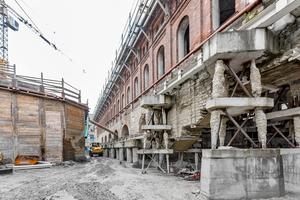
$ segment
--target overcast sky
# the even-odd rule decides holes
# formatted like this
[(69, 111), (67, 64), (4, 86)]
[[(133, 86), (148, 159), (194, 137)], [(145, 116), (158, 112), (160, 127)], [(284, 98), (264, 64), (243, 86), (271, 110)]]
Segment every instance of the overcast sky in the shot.
[[(55, 50), (27, 27), (20, 22), (19, 31), (16, 32), (9, 30), (8, 42), (9, 46), (9, 60), (10, 64), (16, 64), (17, 74), (38, 77), (40, 77), (42, 71), (45, 78), (59, 80), (62, 78), (67, 82), (82, 91), (82, 102), (85, 104), (88, 98), (89, 102), (90, 112), (93, 112), (98, 98), (106, 77), (108, 76), (108, 71), (111, 67), (111, 63), (115, 57), (115, 51), (119, 46), (121, 39), (121, 35), (123, 31), (131, 9), (136, 0), (83, 0), (17, 0), (17, 1), (49, 41), (55, 44), (64, 54)], [(5, 0), (6, 3), (20, 14), (25, 19), (29, 19), (26, 15), (20, 8), (15, 0)]]

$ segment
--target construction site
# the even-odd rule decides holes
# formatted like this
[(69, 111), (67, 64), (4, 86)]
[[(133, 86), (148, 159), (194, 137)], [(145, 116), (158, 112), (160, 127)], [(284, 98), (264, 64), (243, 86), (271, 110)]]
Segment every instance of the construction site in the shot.
[[(15, 177), (27, 176), (16, 165), (16, 161), (23, 162), (18, 155), (38, 156), (41, 164), (47, 165), (47, 169), (38, 169), (36, 177), (46, 189), (43, 194), (32, 191), (24, 183), (19, 186), (35, 195), (29, 199), (101, 199), (221, 199), (227, 200), (240, 199), (300, 199), (300, 109), (299, 105), (300, 83), (300, 0), (138, 0), (126, 23), (110, 69), (101, 90), (94, 110), (90, 114), (88, 104), (81, 103), (81, 91), (65, 82), (46, 79), (18, 75), (14, 66), (7, 63), (4, 52), (0, 72), (0, 156), (14, 161), (15, 165), (6, 162), (6, 170), (15, 171)], [(0, 198), (18, 199), (22, 192), (21, 188), (13, 195), (8, 192), (16, 189), (13, 176), (3, 174), (4, 178), (11, 186), (0, 185), (5, 193)], [(42, 179), (43, 170), (55, 177), (65, 173), (66, 178), (61, 177), (62, 185), (55, 180), (47, 182)], [(54, 182), (61, 186), (50, 189), (46, 186)], [(90, 193), (83, 189), (86, 183), (92, 189)], [(78, 179), (71, 178), (75, 173), (82, 174)], [(10, 9), (3, 4), (3, 8)]]

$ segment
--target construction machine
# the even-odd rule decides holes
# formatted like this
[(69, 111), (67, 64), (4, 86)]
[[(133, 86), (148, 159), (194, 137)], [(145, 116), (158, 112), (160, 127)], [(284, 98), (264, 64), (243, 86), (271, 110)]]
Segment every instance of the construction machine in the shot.
[(89, 156), (92, 157), (95, 155), (102, 156), (103, 156), (103, 154), (102, 150), (100, 146), (100, 143), (99, 143), (93, 142), (95, 143), (91, 143), (91, 146), (89, 152)]
[(13, 168), (9, 167), (7, 167), (7, 163), (8, 164), (12, 163), (12, 159), (10, 158), (4, 159), (4, 157), (2, 153), (0, 153), (0, 175), (2, 174), (6, 174), (13, 173)]

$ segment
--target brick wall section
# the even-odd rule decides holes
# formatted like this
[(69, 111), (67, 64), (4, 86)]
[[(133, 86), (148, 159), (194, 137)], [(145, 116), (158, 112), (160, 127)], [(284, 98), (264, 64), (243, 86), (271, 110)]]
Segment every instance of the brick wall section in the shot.
[[(123, 110), (122, 101), (122, 94), (125, 94), (125, 105), (127, 105), (127, 90), (130, 86), (131, 94), (131, 100), (134, 99), (134, 81), (137, 76), (139, 83), (139, 94), (144, 91), (144, 68), (148, 63), (149, 69), (149, 85), (151, 85), (158, 79), (157, 68), (157, 57), (159, 48), (164, 45), (165, 57), (165, 72), (178, 63), (178, 43), (177, 39), (178, 29), (183, 18), (189, 16), (190, 40), (190, 51), (194, 49), (205, 39), (212, 34), (212, 4), (211, 0), (183, 0), (179, 2), (176, 0), (168, 0), (169, 16), (165, 16), (163, 10), (157, 5), (155, 14), (145, 27), (151, 30), (151, 41), (149, 41), (142, 33), (134, 48), (139, 49), (140, 59), (137, 65), (137, 69), (133, 70), (131, 65), (132, 73), (130, 77), (123, 86), (122, 79), (117, 80), (121, 83), (120, 91), (115, 90), (116, 95), (111, 104), (117, 105), (117, 101), (120, 100), (120, 109)], [(168, 124), (172, 125), (172, 136), (188, 134), (197, 134), (185, 130), (184, 127), (190, 126), (191, 123), (196, 123), (204, 117), (206, 113), (205, 108), (206, 98), (210, 98), (211, 88), (211, 78), (205, 70), (198, 74), (196, 79), (186, 81), (180, 89), (172, 92), (176, 99), (176, 103), (172, 108), (168, 110)], [(106, 110), (105, 113), (99, 121), (113, 130), (117, 130), (120, 136), (124, 124), (127, 124), (130, 134), (139, 132), (138, 124), (142, 113), (146, 113), (146, 119), (148, 116), (148, 111), (136, 106), (132, 110), (132, 104), (123, 113), (113, 119), (110, 113), (113, 106)], [(154, 89), (163, 86), (164, 81), (170, 79), (176, 75), (180, 69), (184, 69), (190, 65), (201, 51), (200, 50), (189, 57), (161, 81), (157, 84)], [(241, 10), (246, 6), (247, 0), (236, 0), (236, 10)], [(127, 63), (133, 63), (136, 58), (132, 53)], [(122, 77), (125, 77), (126, 69), (124, 69)], [(98, 129), (98, 133), (102, 134), (103, 130)], [(148, 93), (153, 93), (153, 88)], [(148, 43), (148, 49), (146, 49), (147, 41)], [(143, 53), (144, 46), (146, 51)], [(162, 29), (158, 33), (158, 29)], [(163, 22), (166, 25), (162, 26)]]

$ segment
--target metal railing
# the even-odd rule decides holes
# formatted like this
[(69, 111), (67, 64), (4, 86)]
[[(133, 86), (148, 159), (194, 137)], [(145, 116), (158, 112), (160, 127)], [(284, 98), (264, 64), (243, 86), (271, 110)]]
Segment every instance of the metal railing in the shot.
[(46, 94), (54, 95), (60, 97), (67, 98), (78, 101), (80, 104), (81, 102), (81, 90), (79, 90), (68, 83), (63, 80), (65, 79), (59, 80), (44, 79), (43, 73), (41, 73), (41, 77), (37, 78), (38, 77), (33, 77), (21, 75), (17, 75), (16, 72), (16, 66), (14, 65), (1, 65), (0, 63), (0, 85), (12, 86), (13, 87), (34, 91)]

